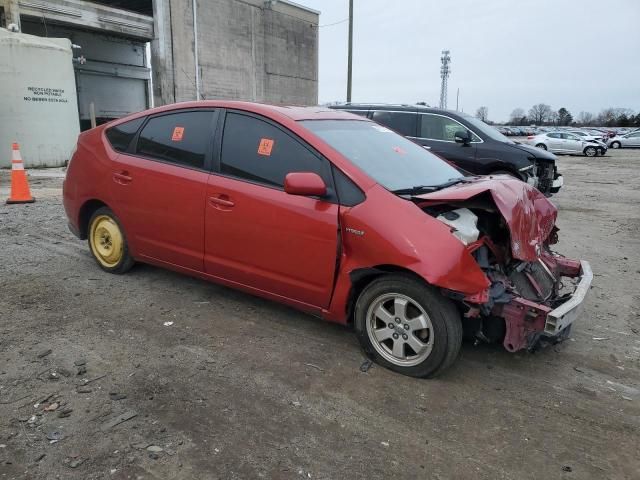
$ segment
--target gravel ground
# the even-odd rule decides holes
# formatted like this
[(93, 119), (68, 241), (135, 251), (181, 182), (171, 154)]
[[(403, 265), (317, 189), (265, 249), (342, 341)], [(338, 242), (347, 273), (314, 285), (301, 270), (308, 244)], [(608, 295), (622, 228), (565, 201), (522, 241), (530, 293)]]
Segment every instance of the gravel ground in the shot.
[[(605, 158), (561, 157), (558, 164), (565, 175), (565, 188), (553, 199), (560, 208), (560, 253), (590, 260), (596, 276), (587, 304), (568, 341), (534, 354), (510, 354), (499, 347), (464, 345), (460, 362), (443, 377), (432, 381), (406, 378), (374, 365), (366, 373), (359, 370), (364, 359), (350, 330), (245, 294), (142, 264), (123, 277), (102, 273), (89, 255), (87, 246), (68, 233), (61, 203), (61, 175), (40, 170), (30, 181), (37, 203), (0, 207), (0, 479), (129, 479), (336, 478), (638, 479), (640, 472), (640, 151), (612, 151)], [(0, 171), (0, 198), (6, 198), (8, 171)]]

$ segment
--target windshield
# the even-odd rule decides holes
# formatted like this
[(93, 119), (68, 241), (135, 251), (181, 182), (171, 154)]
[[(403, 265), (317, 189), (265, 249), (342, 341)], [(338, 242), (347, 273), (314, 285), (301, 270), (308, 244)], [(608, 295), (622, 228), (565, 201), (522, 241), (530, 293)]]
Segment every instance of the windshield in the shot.
[(481, 131), (480, 132), (494, 140), (506, 143), (512, 144), (516, 143), (511, 140), (505, 136), (495, 128), (487, 124), (481, 120), (476, 118), (469, 115), (458, 113), (460, 115), (477, 131)]
[(418, 145), (388, 129), (373, 122), (353, 120), (307, 120), (301, 122), (304, 126), (352, 162), (376, 181), (389, 190), (393, 191), (412, 188), (418, 186), (438, 186), (464, 176), (458, 170)]

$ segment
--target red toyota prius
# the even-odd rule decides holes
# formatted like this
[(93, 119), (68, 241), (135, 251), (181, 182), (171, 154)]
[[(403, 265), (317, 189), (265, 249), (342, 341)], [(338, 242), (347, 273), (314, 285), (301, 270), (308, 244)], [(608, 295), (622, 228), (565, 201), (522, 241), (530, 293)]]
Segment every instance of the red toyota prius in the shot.
[(64, 183), (64, 204), (71, 230), (81, 239), (86, 239), (98, 265), (107, 272), (122, 274), (141, 261), (237, 288), (286, 304), (334, 322), (352, 324), (365, 352), (379, 363), (402, 374), (421, 377), (435, 376), (454, 363), (460, 350), (463, 334), (485, 341), (500, 342), (511, 352), (565, 339), (579, 313), (593, 275), (587, 262), (564, 258), (550, 249), (557, 240), (556, 207), (533, 187), (507, 176), (470, 177), (411, 141), (367, 119), (344, 112), (316, 107), (282, 107), (242, 102), (206, 101), (171, 105), (138, 113), (80, 134)]

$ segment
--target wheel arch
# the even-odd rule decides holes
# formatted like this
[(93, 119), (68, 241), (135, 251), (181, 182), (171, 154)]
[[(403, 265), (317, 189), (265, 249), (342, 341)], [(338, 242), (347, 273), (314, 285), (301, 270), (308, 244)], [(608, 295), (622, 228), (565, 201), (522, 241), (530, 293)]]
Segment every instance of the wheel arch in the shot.
[(391, 264), (383, 264), (374, 266), (355, 269), (349, 273), (351, 284), (347, 302), (347, 323), (352, 325), (355, 305), (363, 290), (374, 280), (382, 276), (390, 274), (402, 274), (415, 279), (427, 285), (429, 284), (425, 279), (414, 271), (407, 268)]
[(105, 202), (97, 199), (90, 199), (85, 202), (81, 207), (79, 211), (78, 217), (78, 221), (79, 237), (83, 240), (87, 239), (89, 223), (89, 221), (94, 212), (100, 208), (105, 207), (110, 208)]

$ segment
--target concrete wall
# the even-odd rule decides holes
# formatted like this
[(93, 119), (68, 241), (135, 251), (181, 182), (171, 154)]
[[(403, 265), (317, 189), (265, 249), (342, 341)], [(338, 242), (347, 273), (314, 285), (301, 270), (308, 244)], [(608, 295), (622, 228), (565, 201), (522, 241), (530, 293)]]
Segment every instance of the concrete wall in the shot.
[[(318, 13), (297, 6), (289, 2), (280, 1), (267, 8), (263, 0), (198, 0), (197, 7), (198, 59), (202, 99), (237, 99), (282, 104), (316, 104), (318, 97), (318, 30)], [(196, 99), (194, 39), (192, 0), (154, 0), (154, 25), (156, 34), (152, 46), (152, 61), (154, 85), (154, 99), (156, 105)]]
[(0, 84), (2, 93), (0, 100), (0, 167), (10, 167), (10, 151), (12, 142), (19, 142), (25, 166), (62, 166), (75, 145), (79, 131), (78, 110), (72, 56), (71, 41), (61, 38), (46, 38), (13, 32), (0, 28)]

